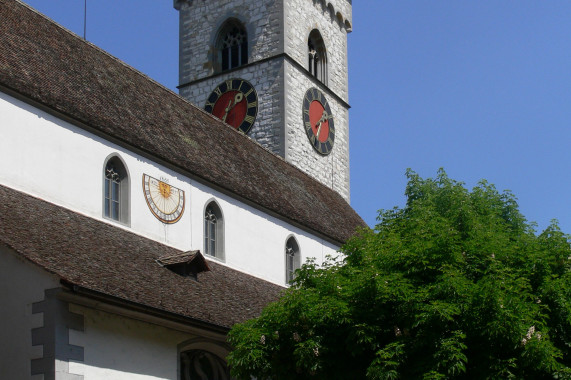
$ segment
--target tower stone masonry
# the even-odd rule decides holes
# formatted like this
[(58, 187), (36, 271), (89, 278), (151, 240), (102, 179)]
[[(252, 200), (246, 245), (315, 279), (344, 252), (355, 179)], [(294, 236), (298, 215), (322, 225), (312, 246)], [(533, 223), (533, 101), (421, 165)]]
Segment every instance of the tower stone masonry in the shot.
[[(346, 201), (350, 200), (349, 177), (349, 153), (347, 35), (351, 30), (351, 0), (212, 0), (174, 0), (174, 6), (180, 13), (179, 67), (179, 94), (200, 107), (205, 107), (214, 89), (229, 79), (238, 79), (250, 82), (257, 94), (257, 115), (248, 135), (260, 144), (340, 194)], [(311, 88), (320, 92), (324, 103), (328, 104), (331, 115), (324, 112), (320, 119), (313, 110), (311, 123), (304, 123), (304, 99)], [(224, 98), (221, 114), (232, 113), (237, 100), (242, 100), (242, 96)], [(320, 151), (317, 139), (332, 146)]]

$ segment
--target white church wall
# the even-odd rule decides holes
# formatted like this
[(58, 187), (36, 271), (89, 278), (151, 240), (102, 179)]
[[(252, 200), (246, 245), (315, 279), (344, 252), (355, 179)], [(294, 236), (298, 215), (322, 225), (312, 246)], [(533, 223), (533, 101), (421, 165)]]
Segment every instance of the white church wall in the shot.
[[(0, 140), (0, 183), (59, 205), (185, 251), (199, 249), (203, 252), (203, 221), (205, 203), (211, 199), (217, 200), (224, 217), (225, 235), (224, 239), (225, 253), (224, 264), (277, 284), (285, 285), (285, 241), (291, 234), (298, 240), (303, 260), (313, 256), (320, 262), (325, 255), (335, 253), (337, 247), (305, 231), (185, 176), (101, 138), (6, 94), (0, 93), (0, 132), (4, 138)], [(130, 177), (130, 221), (127, 226), (103, 217), (103, 173), (105, 160), (112, 154), (118, 154), (126, 166)], [(180, 220), (173, 224), (164, 224), (152, 215), (145, 201), (142, 185), (143, 173), (164, 181), (185, 192), (185, 211)]]
[(121, 223), (115, 222), (103, 217), (103, 181), (105, 160), (111, 155), (118, 155), (125, 164), (129, 173), (130, 187), (130, 222), (131, 230), (167, 244), (183, 248), (187, 242), (185, 236), (189, 229), (188, 220), (183, 219), (167, 228), (151, 214), (143, 196), (142, 185), (142, 173), (148, 174), (158, 179), (162, 176), (172, 185), (188, 192), (188, 187), (171, 171), (164, 168), (159, 169), (147, 160), (101, 138), (29, 105), (4, 94), (0, 94), (0, 131), (4, 137), (0, 141), (1, 183), (87, 215), (94, 218), (101, 219), (122, 227)]
[(118, 380), (127, 379), (131, 380), (174, 379), (178, 379), (178, 345), (194, 336), (190, 334), (149, 323), (136, 320), (126, 317), (71, 304), (69, 309), (74, 313), (83, 315), (84, 331), (70, 331), (69, 344), (84, 347), (84, 361), (69, 362), (69, 372), (82, 376), (85, 380), (96, 379), (114, 379)]
[(31, 376), (31, 360), (41, 358), (43, 354), (42, 345), (32, 346), (32, 330), (43, 326), (43, 313), (32, 313), (32, 304), (44, 300), (44, 290), (58, 286), (58, 281), (53, 277), (48, 275), (37, 267), (32, 265), (4, 246), (0, 246), (0, 298), (2, 302), (0, 309), (0, 379), (41, 379), (42, 375)]
[[(285, 248), (286, 240), (293, 235), (299, 243), (302, 263), (309, 258), (315, 258), (318, 263), (322, 262), (326, 255), (335, 255), (338, 247), (326, 241), (319, 239), (299, 228), (294, 227), (276, 218), (270, 216), (252, 207), (241, 203), (223, 194), (215, 192), (200, 184), (196, 184), (193, 190), (192, 197), (198, 208), (211, 200), (215, 200), (223, 212), (225, 228), (225, 264), (231, 267), (281, 285), (285, 284)], [(195, 240), (197, 236), (203, 240), (203, 230), (202, 213), (194, 211), (192, 221), (193, 229), (192, 238), (194, 247), (200, 247), (202, 251), (204, 242)]]

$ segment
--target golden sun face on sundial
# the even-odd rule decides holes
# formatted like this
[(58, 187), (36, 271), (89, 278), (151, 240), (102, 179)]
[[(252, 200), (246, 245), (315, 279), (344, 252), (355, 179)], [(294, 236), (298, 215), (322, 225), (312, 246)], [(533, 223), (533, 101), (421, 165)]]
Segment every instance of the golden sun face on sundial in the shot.
[(161, 195), (165, 198), (169, 198), (171, 193), (171, 186), (165, 183), (166, 182), (159, 181), (159, 191)]

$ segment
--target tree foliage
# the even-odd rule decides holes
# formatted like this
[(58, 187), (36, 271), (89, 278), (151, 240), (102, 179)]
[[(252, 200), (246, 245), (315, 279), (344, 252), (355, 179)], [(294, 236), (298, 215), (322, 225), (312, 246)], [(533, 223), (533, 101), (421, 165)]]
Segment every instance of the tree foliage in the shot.
[(405, 207), (380, 211), (375, 229), (362, 231), (342, 248), (343, 259), (330, 259), (320, 267), (311, 261), (299, 270), (294, 284), (279, 301), (268, 306), (259, 318), (234, 326), (228, 336), (235, 350), (227, 357), (234, 377), (248, 379), (253, 375), (259, 379), (446, 379), (571, 378), (571, 250), (568, 236), (562, 233), (555, 222), (539, 235), (519, 212), (516, 198), (509, 192), (500, 193), (484, 180), (469, 192), (462, 183), (452, 180), (441, 169), (435, 179), (424, 179), (408, 170), (407, 201)]

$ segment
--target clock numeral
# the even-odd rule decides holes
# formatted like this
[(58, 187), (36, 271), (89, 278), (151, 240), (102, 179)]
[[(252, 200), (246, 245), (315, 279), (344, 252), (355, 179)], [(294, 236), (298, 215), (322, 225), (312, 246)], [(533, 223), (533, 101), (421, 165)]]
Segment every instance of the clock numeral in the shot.
[(255, 118), (254, 116), (247, 115), (244, 117), (244, 121), (250, 124), (252, 124), (254, 122)]
[(214, 92), (219, 96), (223, 95), (222, 94), (222, 92), (219, 87), (218, 87), (214, 89)]
[(314, 147), (317, 149), (321, 148), (320, 147), (320, 143), (321, 144), (319, 140), (316, 137), (313, 142)]
[(258, 102), (256, 101), (252, 101), (254, 102), (251, 102), (247, 104), (247, 108), (251, 108), (256, 107), (258, 106)]
[(255, 90), (252, 88), (250, 88), (245, 94), (244, 92), (244, 96), (247, 97)]
[(210, 107), (210, 108), (214, 108), (214, 106), (215, 104), (211, 102), (207, 101), (205, 107), (205, 108)]
[(234, 89), (233, 88), (232, 85), (233, 81), (232, 80), (228, 80), (226, 81), (227, 91), (230, 90)]
[(313, 134), (311, 134), (309, 138), (311, 144), (314, 145), (315, 145), (316, 136)]

